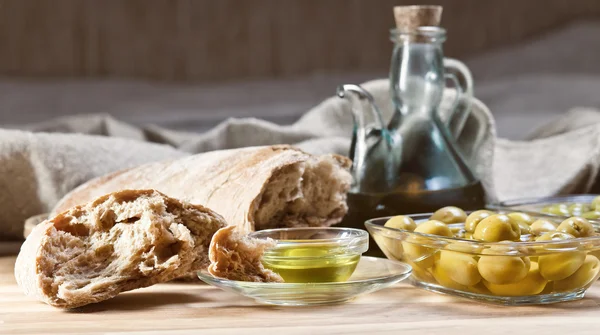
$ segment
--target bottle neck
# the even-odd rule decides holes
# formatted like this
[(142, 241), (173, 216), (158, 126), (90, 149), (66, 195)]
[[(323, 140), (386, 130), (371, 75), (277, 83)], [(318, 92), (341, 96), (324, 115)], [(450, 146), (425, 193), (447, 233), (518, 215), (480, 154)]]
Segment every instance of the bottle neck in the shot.
[(423, 42), (409, 38), (398, 40), (395, 44), (391, 62), (390, 75), (390, 84), (391, 94), (396, 110), (403, 114), (416, 113), (431, 113), (437, 110), (442, 98), (445, 85), (442, 46), (440, 42)]

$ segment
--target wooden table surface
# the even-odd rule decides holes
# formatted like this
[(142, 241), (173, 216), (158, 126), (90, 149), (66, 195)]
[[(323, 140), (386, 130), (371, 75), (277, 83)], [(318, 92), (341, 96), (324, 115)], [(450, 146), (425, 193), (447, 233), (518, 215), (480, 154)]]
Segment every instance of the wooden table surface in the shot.
[(487, 335), (496, 334), (600, 334), (600, 282), (590, 289), (585, 299), (573, 302), (542, 306), (508, 307), (482, 304), (424, 291), (402, 283), (343, 304), (314, 307), (282, 307), (257, 304), (252, 300), (202, 284), (165, 284), (122, 294), (111, 300), (84, 307), (75, 312), (59, 310), (26, 297), (16, 285), (13, 275), (14, 257), (0, 257), (0, 334), (71, 334), (249, 334), (284, 335), (305, 334), (429, 334), (433, 333), (456, 334), (474, 333)]

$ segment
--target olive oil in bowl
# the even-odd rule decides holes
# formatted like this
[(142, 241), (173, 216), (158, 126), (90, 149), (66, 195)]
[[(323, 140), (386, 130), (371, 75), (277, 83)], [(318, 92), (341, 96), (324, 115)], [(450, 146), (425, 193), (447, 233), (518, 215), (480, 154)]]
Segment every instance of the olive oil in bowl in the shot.
[(334, 245), (313, 245), (311, 246), (295, 246), (276, 248), (266, 253), (263, 258), (263, 265), (268, 268), (277, 273), (288, 283), (309, 283), (340, 282), (347, 281), (355, 270), (360, 258), (360, 254), (345, 253), (341, 250), (335, 251), (341, 247)]
[(343, 282), (348, 280), (354, 272), (362, 255), (368, 248), (368, 233), (364, 230), (359, 229), (331, 227), (327, 228), (315, 227), (307, 228), (287, 228), (264, 230), (250, 234), (256, 238), (268, 238), (276, 241), (278, 245), (264, 252), (262, 262), (265, 267), (279, 274), (286, 283), (314, 283)]

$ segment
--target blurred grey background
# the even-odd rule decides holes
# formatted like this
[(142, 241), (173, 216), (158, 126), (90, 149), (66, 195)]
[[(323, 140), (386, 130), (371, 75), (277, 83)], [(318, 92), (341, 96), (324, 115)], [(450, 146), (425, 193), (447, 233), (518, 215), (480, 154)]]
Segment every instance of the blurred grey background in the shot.
[(20, 128), (70, 115), (103, 114), (137, 125), (155, 124), (173, 129), (201, 132), (230, 117), (258, 117), (281, 124), (292, 123), (303, 113), (334, 93), (336, 85), (343, 83), (356, 83), (387, 76), (392, 44), (388, 41), (389, 30), (393, 25), (392, 6), (424, 3), (444, 5), (442, 24), (448, 31), (445, 55), (465, 61), (475, 76), (475, 95), (489, 106), (497, 120), (499, 136), (520, 140), (550, 119), (575, 107), (600, 107), (600, 0), (462, 0), (458, 1), (308, 0), (0, 0), (0, 126)]

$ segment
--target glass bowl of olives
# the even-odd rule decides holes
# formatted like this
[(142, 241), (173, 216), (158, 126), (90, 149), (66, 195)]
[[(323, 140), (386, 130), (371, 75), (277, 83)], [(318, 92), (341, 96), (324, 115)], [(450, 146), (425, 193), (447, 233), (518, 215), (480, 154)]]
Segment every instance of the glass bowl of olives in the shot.
[(595, 225), (600, 226), (600, 195), (594, 194), (582, 194), (580, 195), (574, 195), (529, 199), (521, 199), (506, 201), (495, 204), (488, 205), (487, 207), (493, 210), (512, 211), (518, 211), (533, 214), (566, 218), (576, 216), (585, 218)]
[(388, 258), (408, 263), (413, 269), (411, 281), (414, 285), (429, 290), (483, 301), (508, 305), (543, 304), (580, 299), (600, 275), (600, 234), (587, 219), (579, 217), (562, 218), (517, 212), (484, 210), (465, 212), (458, 207), (443, 207), (434, 213), (387, 217), (368, 220), (365, 224), (372, 237)]

